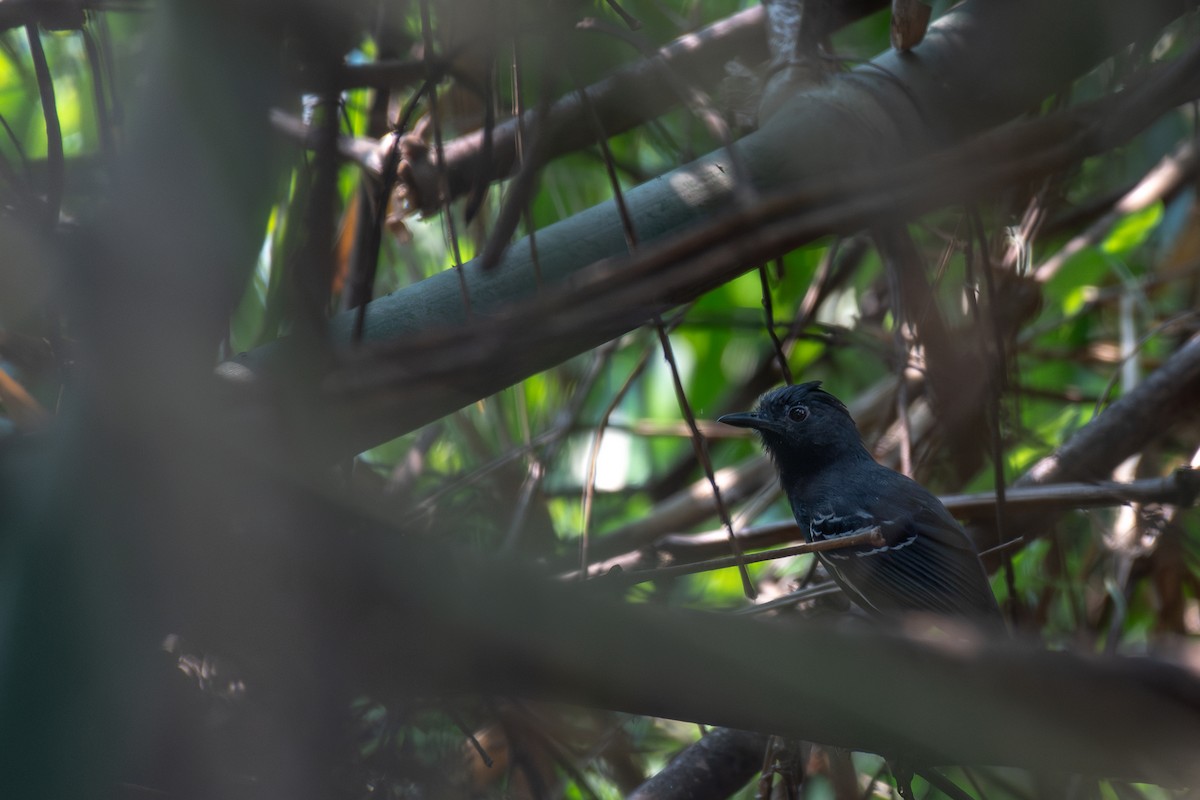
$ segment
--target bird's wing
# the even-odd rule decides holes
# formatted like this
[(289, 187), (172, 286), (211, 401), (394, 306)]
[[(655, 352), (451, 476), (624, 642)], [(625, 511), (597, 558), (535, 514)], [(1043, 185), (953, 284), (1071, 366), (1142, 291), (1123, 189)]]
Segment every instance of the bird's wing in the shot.
[(920, 611), (982, 619), (1000, 619), (999, 610), (977, 553), (964, 532), (934, 497), (928, 496), (936, 506), (924, 501), (924, 497), (908, 494), (908, 508), (885, 502), (846, 514), (815, 514), (810, 517), (810, 535), (813, 540), (829, 539), (878, 528), (886, 541), (882, 547), (862, 546), (822, 552), (822, 557), (839, 580), (866, 607), (884, 613), (891, 611)]

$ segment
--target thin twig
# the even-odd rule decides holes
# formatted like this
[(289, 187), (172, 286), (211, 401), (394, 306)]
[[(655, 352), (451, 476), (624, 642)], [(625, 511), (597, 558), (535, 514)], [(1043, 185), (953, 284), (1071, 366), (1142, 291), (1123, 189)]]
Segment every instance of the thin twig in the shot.
[[(516, 125), (521, 137), (522, 146), (515, 161), (519, 166), (516, 176), (509, 184), (507, 192), (492, 223), (492, 228), (477, 260), (481, 271), (489, 271), (498, 264), (506, 249), (521, 217), (528, 217), (537, 182), (538, 175), (561, 131), (550, 115), (551, 98), (556, 70), (550, 68), (552, 58), (557, 61), (562, 59), (561, 44), (555, 36), (550, 42), (551, 48), (542, 58), (541, 68), (542, 82), (537, 105), (527, 122), (525, 113), (517, 118)], [(532, 133), (526, 137), (526, 128), (532, 129)], [(494, 130), (493, 137), (499, 135), (499, 130)], [(493, 147), (497, 148), (500, 142), (494, 142)], [(500, 159), (502, 155), (496, 153), (495, 158)]]
[[(702, 465), (713, 492), (714, 504), (728, 533), (730, 545), (736, 560), (743, 555), (738, 544), (729, 512), (721, 497), (714, 470), (708, 453), (706, 440), (698, 427), (684, 388), (668, 332), (660, 314), (656, 314), (652, 320), (673, 380), (677, 401), (691, 432), (693, 448), (698, 459)], [(614, 200), (631, 254), (636, 252), (638, 244), (637, 234), (615, 171), (601, 122), (585, 93), (581, 91), (580, 101), (588, 111), (597, 133), (597, 142), (604, 156), (604, 162), (614, 194)], [(758, 594), (743, 564), (739, 569), (746, 595), (752, 599)]]
[(1123, 354), (1105, 385), (1094, 405), (1093, 416), (1097, 415), (1107, 403), (1116, 384), (1123, 374), (1123, 368), (1129, 360), (1139, 354), (1150, 340), (1167, 330), (1186, 322), (1190, 322), (1200, 317), (1200, 313), (1193, 310), (1187, 310), (1174, 315), (1154, 327), (1142, 336), (1131, 351)]
[[(514, 117), (517, 123), (517, 131), (515, 143), (517, 164), (523, 169), (526, 159), (526, 137), (523, 94), (521, 87), (521, 79), (523, 72), (517, 35), (514, 31), (513, 37), (511, 85)], [(524, 204), (521, 214), (527, 233), (531, 263), (535, 285), (540, 290), (543, 282), (540, 259), (537, 244), (537, 231), (532, 214), (532, 196), (528, 193), (524, 198)]]
[[(1006, 388), (1007, 366), (1002, 333), (997, 310), (999, 303), (992, 274), (993, 266), (985, 227), (977, 206), (971, 205), (968, 212), (973, 239), (977, 239), (980, 264), (988, 299), (986, 314), (990, 325), (995, 353), (994, 362), (987, 372), (991, 390), (988, 394), (987, 406), (990, 412), (991, 456), (993, 467), (993, 481), (996, 493), (995, 514), (996, 535), (1001, 545), (1007, 541), (1005, 512), (1007, 479), (1004, 468), (1005, 462), (1001, 428), (1002, 396)], [(1016, 590), (1015, 572), (1010, 553), (1006, 552), (1003, 564), (1012, 620), (1015, 624), (1020, 615), (1020, 596)], [(972, 310), (975, 315), (977, 330), (982, 321), (983, 314), (976, 303), (972, 302)], [(974, 292), (968, 292), (968, 296), (974, 298)]]
[(737, 615), (753, 616), (788, 607), (803, 602), (841, 593), (842, 589), (832, 581), (826, 581), (818, 584), (806, 586), (789, 593), (765, 602), (738, 609), (730, 613)]
[(1141, 210), (1176, 191), (1200, 170), (1200, 151), (1195, 140), (1187, 140), (1148, 171), (1137, 184), (1120, 197), (1110, 210), (1093, 223), (1084, 231), (1074, 237), (1033, 271), (1036, 280), (1043, 283), (1051, 279), (1071, 257), (1102, 240), (1121, 217)]
[[(693, 116), (700, 120), (709, 132), (725, 149), (724, 155), (728, 158), (734, 182), (733, 190), (736, 198), (747, 203), (753, 200), (754, 193), (753, 182), (739, 150), (733, 146), (733, 136), (724, 118), (708, 97), (687, 74), (681, 72), (643, 37), (630, 31), (618, 31), (593, 19), (586, 25), (579, 25), (580, 29), (608, 33), (632, 45), (648, 63), (657, 69), (665, 79), (665, 85), (680, 98)], [(596, 113), (593, 105), (590, 114)]]
[(952, 800), (975, 800), (959, 786), (951, 781), (939, 771), (933, 768), (923, 768), (915, 771), (915, 773)]
[(442, 711), (448, 716), (453, 723), (467, 739), (486, 767), (490, 768), (494, 766), (494, 762), (473, 732), (469, 729), (456, 712), (447, 707), (443, 707)]
[[(765, 328), (772, 342), (782, 375), (785, 381), (789, 385), (793, 383), (793, 378), (782, 343), (775, 329), (774, 311), (770, 285), (765, 264), (761, 264), (758, 269), (762, 293), (762, 303), (764, 314)], [(782, 258), (775, 260), (782, 272)]]
[[(584, 482), (582, 513), (579, 574), (581, 580), (586, 578), (588, 567), (588, 545), (590, 538), (590, 526), (592, 507), (595, 491), (595, 481), (600, 449), (605, 431), (608, 428), (611, 416), (648, 364), (652, 349), (646, 347), (623, 384), (610, 400), (603, 413), (594, 433), (589, 454), (588, 467)], [(676, 317), (672, 327), (678, 324), (683, 318), (682, 314)]]
[(484, 136), (481, 152), (477, 179), (474, 188), (469, 196), (463, 213), (465, 223), (471, 223), (485, 200), (490, 182), (487, 176), (492, 173), (491, 164), (493, 156), (494, 129), (495, 125), (494, 58), (488, 57), (484, 78), (484, 113), (483, 128)]
[(859, 546), (882, 547), (887, 544), (879, 527), (861, 533), (815, 542), (808, 542), (762, 553), (734, 555), (693, 563), (635, 572), (608, 573), (599, 579), (621, 585), (630, 585), (732, 567), (745, 570), (746, 565), (793, 556)]
[[(438, 203), (444, 205), (444, 222), (446, 226), (454, 261), (454, 268), (458, 278), (466, 316), (469, 320), (473, 314), (471, 299), (465, 277), (453, 211), (449, 201), (448, 179), (445, 164), (445, 151), (441, 128), (441, 122), (438, 107), (438, 92), (436, 83), (431, 83), (428, 90), (429, 112), (433, 130), (438, 178)], [(429, 0), (421, 0), (420, 5), (421, 26), (424, 48), (424, 55), (429, 71), (429, 75), (433, 75), (434, 42), (429, 10)]]
[(656, 328), (673, 380), (678, 403), (692, 433), (692, 442), (695, 453), (702, 466), (713, 494), (713, 500), (722, 523), (727, 533), (734, 563), (738, 564), (744, 592), (752, 600), (758, 595), (743, 561), (744, 554), (738, 541), (728, 509), (722, 497), (708, 450), (707, 441), (696, 424), (695, 416), (687, 399), (669, 338), (662, 324), (660, 316), (655, 318)]
[(636, 18), (622, 7), (617, 0), (605, 0), (607, 5), (617, 14), (631, 31), (636, 31), (642, 27), (641, 21)]
[(40, 96), (47, 140), (46, 172), (47, 176), (44, 222), (47, 228), (52, 229), (57, 226), (61, 209), (65, 184), (65, 168), (62, 131), (58, 117), (54, 85), (36, 23), (25, 26)]
[[(374, 204), (372, 208), (363, 200), (360, 214), (370, 214), (365, 242), (361, 242), (355, 253), (353, 278), (347, 294), (356, 305), (357, 309), (351, 341), (357, 343), (362, 340), (365, 329), (365, 318), (377, 271), (384, 225), (387, 218), (389, 201), (396, 179), (400, 160), (403, 129), (396, 129), (390, 146), (383, 162), (384, 166), (374, 196)], [(369, 184), (364, 184), (360, 198), (370, 196)]]
[(112, 164), (116, 156), (116, 149), (106, 94), (106, 82), (99, 47), (89, 28), (85, 25), (80, 31), (90, 72), (93, 92), (93, 105), (95, 109), (97, 127), (102, 151), (108, 164)]
[(614, 340), (597, 349), (586, 374), (574, 391), (572, 403), (555, 426), (537, 439), (538, 445), (546, 444), (541, 456), (531, 464), (528, 477), (522, 487), (502, 550), (509, 550), (515, 546), (525, 521), (529, 505), (535, 492), (539, 489), (547, 474), (542, 464), (551, 462), (555, 459), (567, 433), (574, 428), (590, 393), (608, 365), (618, 346), (618, 340)]
[(911, 359), (910, 347), (904, 332), (905, 323), (915, 326), (916, 318), (913, 309), (907, 308), (903, 300), (901, 285), (900, 266), (897, 262), (902, 256), (898, 249), (884, 244), (890, 237), (886, 235), (879, 237), (881, 255), (887, 267), (889, 298), (893, 315), (893, 348), (897, 374), (895, 403), (899, 435), (900, 472), (909, 477), (913, 476), (912, 451), (912, 436), (907, 382), (905, 378)]

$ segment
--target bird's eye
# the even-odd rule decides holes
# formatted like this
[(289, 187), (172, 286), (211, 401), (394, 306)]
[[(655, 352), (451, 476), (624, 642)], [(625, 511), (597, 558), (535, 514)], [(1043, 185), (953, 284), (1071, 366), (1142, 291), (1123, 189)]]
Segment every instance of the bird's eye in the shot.
[(809, 411), (807, 407), (802, 405), (797, 405), (789, 408), (787, 414), (792, 421), (801, 422), (807, 419), (809, 415)]

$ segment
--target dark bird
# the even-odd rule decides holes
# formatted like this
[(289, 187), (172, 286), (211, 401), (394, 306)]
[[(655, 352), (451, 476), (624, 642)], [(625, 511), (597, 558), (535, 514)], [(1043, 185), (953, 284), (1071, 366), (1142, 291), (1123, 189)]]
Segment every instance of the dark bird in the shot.
[(974, 544), (938, 498), (914, 481), (876, 462), (863, 444), (847, 407), (816, 381), (772, 390), (760, 398), (756, 411), (723, 415), (718, 421), (756, 430), (774, 463), (800, 529), (808, 542), (823, 541), (878, 529), (884, 540), (883, 546), (860, 545), (817, 553), (819, 558), (843, 590), (863, 609), (881, 617), (900, 612), (923, 612), (968, 619), (980, 623), (1003, 626), (1003, 619)]

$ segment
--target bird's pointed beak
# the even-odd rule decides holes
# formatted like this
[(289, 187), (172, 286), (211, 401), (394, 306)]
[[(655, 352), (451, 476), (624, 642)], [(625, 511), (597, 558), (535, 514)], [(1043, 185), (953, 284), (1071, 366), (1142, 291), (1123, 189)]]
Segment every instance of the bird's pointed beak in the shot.
[(753, 429), (760, 432), (782, 433), (779, 424), (769, 418), (765, 417), (757, 411), (727, 414), (720, 417), (716, 421), (733, 426)]
[(718, 418), (718, 422), (737, 427), (759, 429), (762, 425), (763, 419), (755, 412), (738, 412), (724, 415)]

